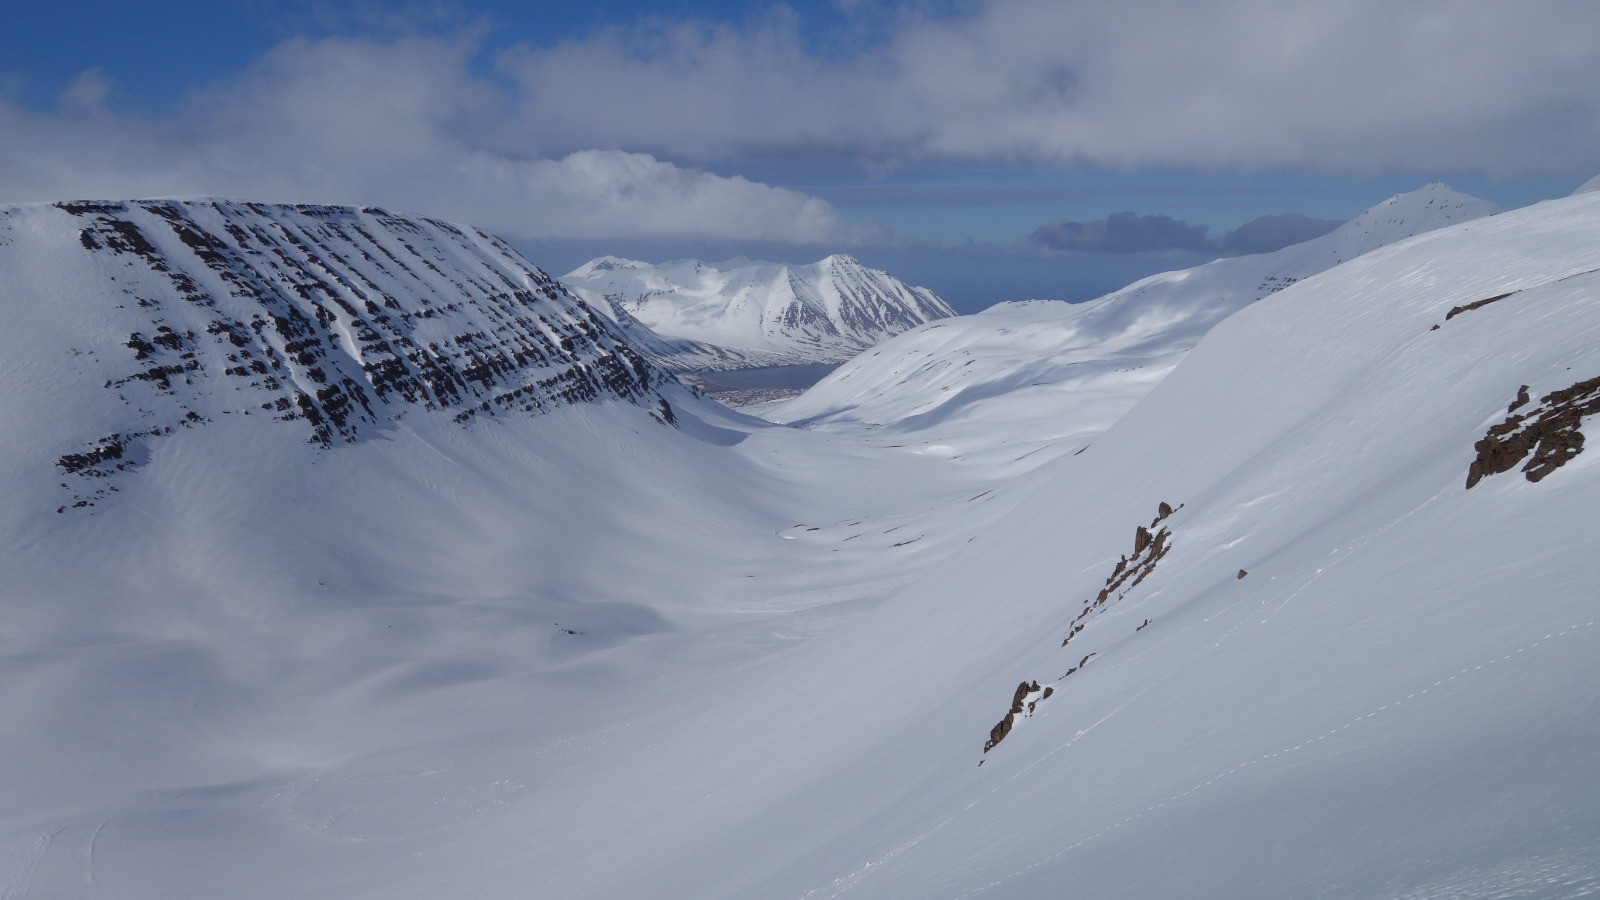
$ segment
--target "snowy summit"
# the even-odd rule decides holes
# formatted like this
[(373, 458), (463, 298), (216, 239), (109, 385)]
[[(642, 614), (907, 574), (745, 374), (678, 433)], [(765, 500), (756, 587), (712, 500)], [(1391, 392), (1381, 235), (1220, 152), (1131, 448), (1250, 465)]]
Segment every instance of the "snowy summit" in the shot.
[(734, 260), (720, 266), (690, 259), (655, 265), (612, 257), (596, 258), (559, 279), (580, 296), (637, 320), (658, 336), (733, 351), (748, 365), (837, 363), (910, 328), (956, 314), (946, 303), (929, 289), (907, 285), (884, 271), (868, 268), (849, 255), (835, 254), (807, 266)]

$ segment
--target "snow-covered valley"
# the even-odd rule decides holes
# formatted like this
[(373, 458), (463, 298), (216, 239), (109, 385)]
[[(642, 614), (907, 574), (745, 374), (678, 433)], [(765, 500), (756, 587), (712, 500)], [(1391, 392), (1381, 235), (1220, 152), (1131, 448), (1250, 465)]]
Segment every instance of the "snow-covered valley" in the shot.
[(1457, 224), (1438, 220), (1300, 273), (1265, 256), (1217, 263), (1225, 289), (1281, 270), (1294, 283), (1216, 300), (1152, 279), (1135, 286), (1162, 314), (1116, 295), (1066, 311), (1037, 303), (921, 326), (842, 369), (766, 421), (727, 410), (682, 387), (627, 343), (628, 332), (477, 231), (372, 211), (206, 203), (0, 209), (0, 415), (7, 503), (0, 515), (8, 607), (0, 648), (0, 886), (7, 897), (1286, 897), (1580, 896), (1600, 890), (1600, 642), (1592, 552), (1600, 457), (1581, 451), (1600, 366), (1600, 192)]

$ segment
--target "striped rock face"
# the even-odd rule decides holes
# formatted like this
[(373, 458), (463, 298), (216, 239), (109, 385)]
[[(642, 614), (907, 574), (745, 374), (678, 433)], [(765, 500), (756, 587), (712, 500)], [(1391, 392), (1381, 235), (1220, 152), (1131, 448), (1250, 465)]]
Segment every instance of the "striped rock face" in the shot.
[(90, 410), (44, 409), (68, 492), (65, 509), (89, 507), (105, 495), (116, 474), (138, 467), (152, 441), (229, 416), (254, 416), (293, 424), (313, 444), (330, 447), (372, 438), (409, 410), (445, 413), (464, 425), (482, 417), (535, 415), (560, 406), (610, 399), (627, 400), (670, 420), (672, 411), (654, 389), (668, 377), (641, 358), (608, 322), (496, 238), (476, 229), (369, 208), (273, 205), (217, 200), (149, 200), (10, 207), (0, 211), (0, 293), (12, 323), (41, 320), (27, 349), (39, 357), (18, 372), (62, 368), (51, 380), (99, 383), (105, 396)]

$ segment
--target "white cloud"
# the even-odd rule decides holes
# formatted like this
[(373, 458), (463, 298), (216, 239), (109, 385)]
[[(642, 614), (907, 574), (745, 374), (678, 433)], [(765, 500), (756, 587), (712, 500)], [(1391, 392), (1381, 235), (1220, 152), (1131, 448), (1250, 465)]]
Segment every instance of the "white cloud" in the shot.
[(1584, 2), (1503, 3), (1496, 0), (1367, 0), (1287, 4), (1265, 0), (1166, 0), (1113, 4), (1080, 0), (991, 0), (960, 18), (905, 18), (881, 44), (839, 55), (806, 48), (792, 14), (780, 12), (749, 28), (658, 23), (546, 48), (524, 47), (505, 54), (501, 66), (522, 85), (521, 121), (556, 126), (531, 138), (553, 147), (575, 139), (703, 160), (811, 148), (876, 159), (1038, 160), (1123, 166), (1176, 165), (1576, 173), (1594, 168), (1600, 136), (1600, 5)]
[(92, 71), (77, 79), (52, 112), (26, 109), (0, 97), (0, 201), (175, 194), (230, 194), (277, 200), (374, 203), (472, 222), (521, 238), (668, 237), (843, 243), (875, 237), (814, 196), (726, 174), (754, 164), (775, 168), (797, 158), (875, 170), (920, 161), (1363, 171), (1385, 169), (1586, 176), (1600, 166), (1600, 3), (1529, 0), (1354, 0), (1310, 5), (1244, 0), (1158, 0), (1119, 4), (1071, 0), (990, 0), (986, 2), (910, 3), (891, 14), (875, 7), (828, 48), (802, 38), (798, 16), (784, 7), (742, 26), (658, 21), (547, 46), (522, 45), (499, 54), (495, 76), (481, 75), (482, 37), (293, 40), (276, 47), (239, 77), (201, 92), (173, 115), (152, 119), (115, 112), (118, 90)]
[(174, 117), (155, 121), (114, 115), (102, 105), (108, 85), (94, 72), (76, 80), (57, 113), (30, 112), (0, 100), (0, 200), (13, 202), (70, 198), (218, 194), (265, 200), (378, 204), (470, 222), (518, 238), (663, 237), (743, 238), (804, 243), (848, 243), (876, 236), (874, 231), (845, 223), (830, 205), (804, 193), (680, 166), (640, 153), (592, 149), (546, 157), (517, 150), (516, 129), (506, 128), (508, 97), (467, 68), (477, 48), (472, 42), (410, 38), (389, 42), (347, 40), (291, 41), (275, 49), (239, 79), (199, 95)]

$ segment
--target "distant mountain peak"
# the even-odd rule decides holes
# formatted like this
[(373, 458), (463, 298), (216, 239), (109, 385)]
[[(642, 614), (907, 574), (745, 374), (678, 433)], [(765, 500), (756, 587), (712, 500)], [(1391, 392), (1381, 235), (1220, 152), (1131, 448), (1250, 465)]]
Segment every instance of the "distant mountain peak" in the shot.
[(735, 355), (785, 363), (840, 362), (886, 339), (924, 323), (954, 315), (953, 309), (929, 289), (907, 285), (885, 272), (865, 266), (849, 254), (837, 253), (806, 265), (762, 263), (739, 259), (718, 265), (695, 259), (680, 259), (654, 266), (605, 264), (604, 258), (587, 263), (562, 278), (570, 288), (626, 313), (663, 338), (733, 351)]
[(595, 273), (642, 268), (648, 267), (648, 264), (639, 261), (613, 256), (602, 256), (587, 262), (576, 271)]

